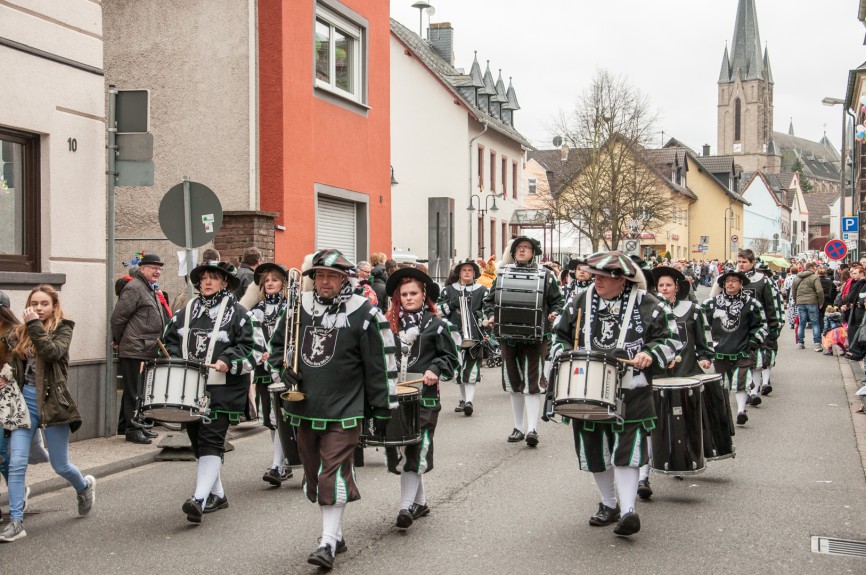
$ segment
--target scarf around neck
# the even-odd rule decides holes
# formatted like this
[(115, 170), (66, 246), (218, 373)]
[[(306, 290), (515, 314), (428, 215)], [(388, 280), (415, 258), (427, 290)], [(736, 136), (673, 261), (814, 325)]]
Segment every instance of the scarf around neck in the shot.
[(348, 327), (349, 325), (346, 309), (347, 302), (351, 299), (354, 294), (354, 284), (350, 281), (346, 281), (337, 295), (333, 298), (322, 298), (316, 290), (312, 291), (315, 303), (326, 308), (321, 317), (321, 321), (320, 325), (330, 328), (334, 327), (339, 328)]
[(225, 296), (233, 297), (232, 293), (227, 289), (222, 289), (210, 296), (206, 296), (202, 293), (199, 294), (199, 299), (202, 305), (205, 309), (210, 310), (219, 305), (219, 304)]

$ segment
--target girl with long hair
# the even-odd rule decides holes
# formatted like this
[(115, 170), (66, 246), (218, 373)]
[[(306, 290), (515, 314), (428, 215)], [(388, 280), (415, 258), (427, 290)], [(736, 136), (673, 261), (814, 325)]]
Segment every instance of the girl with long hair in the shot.
[[(401, 476), (401, 506), (396, 522), (398, 528), (405, 529), (411, 526), (414, 520), (429, 514), (422, 475), (433, 469), (433, 437), (441, 408), (439, 389), (439, 377), (452, 377), (459, 367), (459, 359), (456, 344), (451, 335), (450, 324), (439, 317), (435, 303), (439, 295), (439, 286), (426, 274), (416, 268), (401, 268), (389, 277), (386, 288), (391, 300), (391, 306), (386, 315), (392, 331), (398, 340), (396, 354), (398, 367), (402, 370), (423, 374), (420, 413), (421, 442), (404, 447), (405, 459)], [(386, 449), (389, 471), (400, 474), (398, 467), (400, 457), (395, 447)]]
[[(69, 353), (74, 323), (66, 318), (62, 310), (58, 293), (50, 285), (41, 284), (31, 290), (22, 317), (25, 322), (15, 327), (6, 339), (11, 347), (13, 373), (20, 386), (30, 414), (30, 427), (11, 431), (11, 451), (9, 474), (10, 521), (0, 535), (0, 541), (10, 542), (27, 536), (23, 524), (25, 490), (25, 476), (33, 437), (40, 427), (44, 427), (46, 445), (54, 471), (69, 482), (77, 492), (78, 514), (84, 516), (89, 513), (95, 500), (95, 477), (85, 476), (68, 459), (69, 432), (78, 430), (81, 424), (81, 418), (67, 386)], [(0, 378), (0, 388), (8, 383), (4, 378)]]

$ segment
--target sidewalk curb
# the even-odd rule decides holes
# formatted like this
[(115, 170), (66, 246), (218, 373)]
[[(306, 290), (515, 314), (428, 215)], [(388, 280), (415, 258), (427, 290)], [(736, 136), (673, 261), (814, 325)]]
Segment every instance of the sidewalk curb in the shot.
[(847, 397), (849, 413), (852, 423), (857, 450), (860, 456), (862, 466), (864, 473), (864, 479), (866, 479), (866, 414), (858, 413), (857, 409), (863, 405), (859, 398), (855, 393), (863, 384), (859, 378), (855, 375), (854, 366), (861, 369), (858, 363), (849, 361), (842, 355), (837, 355), (843, 382)]
[[(146, 465), (157, 462), (156, 458), (162, 451), (156, 448), (153, 452), (142, 454), (93, 467), (81, 469), (81, 473), (86, 476), (91, 475), (98, 479)], [(29, 485), (31, 492), (29, 496), (33, 497), (60, 490), (70, 485), (63, 477), (55, 476), (49, 479)], [(230, 433), (234, 431), (235, 435), (230, 441), (240, 442), (250, 437), (255, 436), (268, 428), (261, 425), (235, 429), (229, 428)], [(0, 505), (8, 505), (8, 490), (0, 496)]]

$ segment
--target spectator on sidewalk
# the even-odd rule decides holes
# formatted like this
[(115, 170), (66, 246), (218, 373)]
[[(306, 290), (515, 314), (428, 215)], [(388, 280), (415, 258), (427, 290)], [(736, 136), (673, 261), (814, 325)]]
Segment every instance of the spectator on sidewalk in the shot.
[(260, 263), (262, 258), (262, 253), (257, 247), (253, 246), (246, 249), (244, 252), (241, 263), (237, 270), (237, 277), (240, 283), (234, 293), (238, 302), (242, 299), (250, 285), (254, 283), (254, 271)]
[(138, 269), (131, 274), (132, 279), (123, 289), (111, 317), (111, 328), (113, 341), (118, 350), (120, 371), (124, 384), (117, 434), (123, 433), (129, 442), (149, 445), (157, 434), (135, 421), (137, 403), (140, 393), (140, 376), (143, 363), (157, 357), (157, 343), (167, 322), (172, 315), (167, 302), (157, 283), (161, 275), (163, 264), (158, 254), (144, 254), (138, 263)]
[[(29, 411), (31, 425), (27, 428), (17, 428), (11, 432), (11, 453), (8, 479), (10, 507), (10, 521), (0, 535), (0, 541), (11, 542), (27, 536), (23, 524), (26, 487), (25, 477), (34, 435), (43, 425), (51, 464), (56, 473), (70, 483), (76, 491), (79, 515), (84, 516), (90, 512), (95, 499), (95, 477), (85, 476), (68, 459), (69, 434), (81, 426), (82, 421), (75, 403), (66, 385), (69, 360), (69, 348), (72, 339), (74, 323), (66, 318), (60, 305), (59, 294), (48, 284), (35, 286), (28, 296), (23, 314), (24, 324), (19, 325), (6, 337), (12, 351), (14, 379), (21, 385), (21, 391)], [(8, 383), (5, 378), (0, 377), (0, 388)]]
[(819, 323), (822, 327), (822, 336), (823, 334), (823, 327), (825, 323), (824, 319), (826, 310), (830, 306), (835, 302), (836, 296), (838, 291), (835, 284), (829, 274), (827, 265), (818, 265), (816, 271), (822, 288), (824, 292), (824, 305), (819, 310)]
[(819, 277), (815, 272), (815, 263), (808, 262), (804, 265), (804, 270), (798, 273), (792, 284), (792, 289), (794, 296), (794, 303), (798, 306), (799, 324), (797, 336), (797, 342), (798, 348), (803, 349), (806, 323), (811, 323), (814, 347), (814, 351), (818, 352), (823, 351), (821, 344), (821, 328), (819, 311), (824, 305), (824, 292)]

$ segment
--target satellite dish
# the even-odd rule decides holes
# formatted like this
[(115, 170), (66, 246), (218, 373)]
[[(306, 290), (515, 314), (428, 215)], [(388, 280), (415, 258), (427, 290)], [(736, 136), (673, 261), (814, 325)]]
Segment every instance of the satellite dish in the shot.
[(561, 146), (562, 142), (562, 138), (559, 136), (555, 136), (552, 143), (553, 143), (554, 146), (557, 147)]
[(425, 13), (430, 17), (432, 17), (436, 12), (436, 8), (431, 5), (425, 9)]

